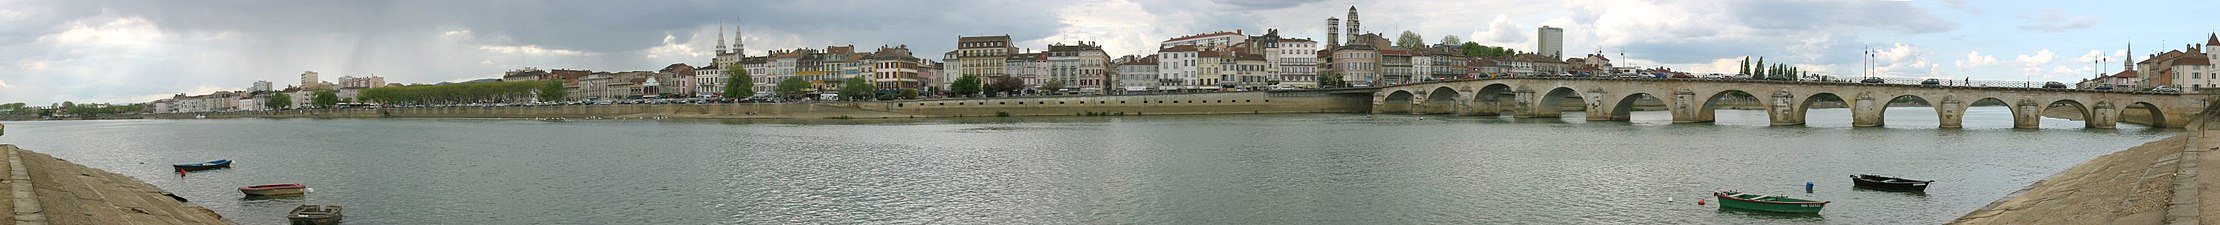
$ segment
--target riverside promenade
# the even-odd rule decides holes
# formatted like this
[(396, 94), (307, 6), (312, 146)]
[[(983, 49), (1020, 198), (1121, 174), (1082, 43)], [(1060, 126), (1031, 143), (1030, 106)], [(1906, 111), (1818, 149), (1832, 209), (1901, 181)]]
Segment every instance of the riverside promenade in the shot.
[[(1950, 224), (2220, 224), (2220, 215), (2220, 153), (2211, 152), (2220, 148), (2220, 125), (2213, 122), (2220, 119), (2220, 105), (2206, 107), (2182, 134), (2102, 156), (2076, 165), (1961, 217)], [(2217, 164), (2213, 166), (2198, 166), (2201, 164)]]
[(117, 225), (177, 225), (200, 224), (233, 224), (211, 210), (195, 205), (146, 183), (130, 177), (83, 166), (43, 154), (20, 149), (12, 145), (0, 145), (0, 149), (6, 152), (7, 159), (2, 166), (9, 168), (9, 177), (0, 185), (11, 197), (0, 198), (0, 209), (11, 213), (0, 214), (1, 219), (22, 225), (41, 225), (50, 224), (65, 225), (88, 224)]

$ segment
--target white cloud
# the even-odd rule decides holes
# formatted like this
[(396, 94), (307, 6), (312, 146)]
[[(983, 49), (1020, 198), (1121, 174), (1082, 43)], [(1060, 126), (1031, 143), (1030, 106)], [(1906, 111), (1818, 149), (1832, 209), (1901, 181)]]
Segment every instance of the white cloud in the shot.
[(104, 47), (141, 47), (153, 45), (163, 39), (164, 35), (156, 25), (142, 18), (132, 17), (114, 19), (104, 23), (96, 24), (77, 23), (72, 25), (66, 30), (58, 33), (40, 36), (38, 42), (48, 44), (71, 46)]
[(1501, 46), (1515, 48), (1527, 47), (1527, 51), (1531, 51), (1533, 36), (1531, 32), (1526, 32), (1534, 28), (1516, 24), (1512, 21), (1508, 14), (1498, 14), (1486, 25), (1469, 33), (1467, 41), (1493, 46)]
[(1977, 51), (1969, 51), (1966, 59), (1954, 62), (1954, 65), (1961, 69), (1965, 69), (1974, 67), (1997, 64), (1998, 60), (1993, 55), (1983, 55)]
[(13, 87), (13, 86), (8, 84), (5, 80), (0, 80), (0, 89), (8, 89)]
[(2076, 62), (2096, 62), (2101, 59), (2105, 59), (2106, 54), (2101, 50), (2092, 50), (2087, 53), (2083, 55), (2076, 58)]
[(2015, 59), (2015, 61), (2029, 67), (2039, 67), (2049, 63), (2054, 60), (2055, 54), (2047, 49), (2042, 49), (2032, 55), (2018, 55)]
[(664, 45), (648, 49), (646, 52), (646, 58), (673, 58), (685, 60), (703, 57), (704, 53), (693, 48), (688, 43), (678, 42), (675, 35), (666, 34), (663, 40)]

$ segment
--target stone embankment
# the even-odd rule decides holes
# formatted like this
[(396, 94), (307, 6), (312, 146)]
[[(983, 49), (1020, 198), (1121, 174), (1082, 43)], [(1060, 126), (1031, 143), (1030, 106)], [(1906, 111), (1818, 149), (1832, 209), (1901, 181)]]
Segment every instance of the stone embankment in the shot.
[(233, 224), (211, 210), (192, 204), (142, 181), (123, 175), (90, 168), (46, 155), (16, 148), (12, 145), (0, 145), (9, 158), (4, 163), (10, 170), (10, 176), (1, 187), (12, 196), (0, 200), (0, 207), (12, 212), (0, 217), (17, 224), (142, 224), (146, 225)]
[[(2138, 106), (2130, 106), (2120, 111), (2119, 122), (2126, 123), (2146, 125), (2151, 124), (2152, 119), (2148, 109)], [(2045, 109), (2042, 116), (2046, 117), (2073, 120), (2083, 120), (2086, 116), (2078, 111), (2068, 108), (2053, 108), (2051, 109)]]
[[(2220, 188), (2201, 188), (2205, 186), (2220, 185), (2220, 176), (2198, 176), (2198, 174), (2220, 174), (2220, 166), (2199, 168), (2199, 164), (2220, 163), (2220, 154), (2205, 153), (2220, 146), (2220, 132), (2207, 133), (2220, 127), (2209, 123), (2220, 117), (2220, 104), (2205, 109), (2183, 134), (2102, 156), (2082, 163), (2031, 185), (1987, 206), (1969, 213), (1952, 222), (1952, 224), (2200, 224), (2204, 218), (2220, 219)], [(2203, 211), (2199, 209), (2217, 209), (2213, 211)]]

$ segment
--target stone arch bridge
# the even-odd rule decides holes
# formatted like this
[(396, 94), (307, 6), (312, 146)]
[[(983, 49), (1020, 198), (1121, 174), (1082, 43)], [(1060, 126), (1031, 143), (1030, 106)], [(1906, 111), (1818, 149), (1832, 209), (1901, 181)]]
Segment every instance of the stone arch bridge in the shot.
[(2211, 100), (2207, 95), (2169, 93), (2093, 91), (2062, 89), (1945, 86), (1745, 80), (1676, 79), (1527, 78), (1504, 78), (1420, 83), (1386, 86), (1373, 90), (1372, 113), (1448, 114), (1492, 116), (1507, 112), (1518, 118), (1559, 118), (1565, 101), (1582, 101), (1588, 112), (1586, 119), (1595, 121), (1626, 120), (1636, 101), (1651, 97), (1663, 103), (1676, 123), (1712, 123), (1718, 105), (1732, 96), (1750, 96), (1764, 107), (1771, 124), (1778, 126), (1802, 125), (1812, 104), (1839, 102), (1853, 113), (1853, 126), (1864, 127), (1881, 126), (1888, 103), (1899, 98), (1918, 99), (1934, 107), (1943, 128), (1961, 127), (1965, 110), (1978, 101), (1997, 101), (2009, 107), (2013, 115), (2015, 128), (2036, 128), (2044, 110), (2077, 110), (2084, 116), (2088, 128), (2113, 128), (2125, 110), (2146, 110), (2155, 126), (2182, 127)]

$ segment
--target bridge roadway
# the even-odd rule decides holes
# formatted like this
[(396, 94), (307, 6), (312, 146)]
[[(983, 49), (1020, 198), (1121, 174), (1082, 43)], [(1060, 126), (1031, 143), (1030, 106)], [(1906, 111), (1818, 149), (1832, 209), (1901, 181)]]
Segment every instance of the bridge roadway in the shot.
[(1976, 102), (1991, 101), (2008, 105), (2013, 115), (2015, 128), (2037, 128), (2043, 111), (2055, 104), (2064, 109), (2077, 110), (2085, 116), (2088, 128), (2114, 128), (2124, 110), (2148, 110), (2154, 125), (2166, 127), (2184, 127), (2211, 99), (2211, 95), (2194, 94), (1999, 87), (1930, 86), (1920, 85), (1746, 80), (1689, 79), (1538, 78), (1501, 78), (1415, 83), (1380, 87), (1372, 91), (1372, 113), (1448, 114), (1494, 116), (1508, 111), (1518, 118), (1559, 118), (1561, 106), (1568, 100), (1584, 101), (1588, 113), (1586, 119), (1594, 121), (1627, 120), (1630, 110), (1636, 101), (1651, 97), (1663, 102), (1671, 113), (1674, 123), (1702, 123), (1714, 121), (1717, 104), (1737, 92), (1748, 94), (1764, 106), (1772, 126), (1805, 125), (1807, 111), (1813, 103), (1839, 101), (1852, 110), (1854, 127), (1881, 127), (1887, 103), (1894, 99), (1905, 98), (1923, 101), (1935, 108), (1942, 128), (1960, 128), (1965, 110)]

